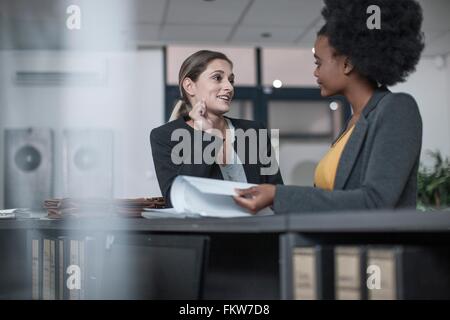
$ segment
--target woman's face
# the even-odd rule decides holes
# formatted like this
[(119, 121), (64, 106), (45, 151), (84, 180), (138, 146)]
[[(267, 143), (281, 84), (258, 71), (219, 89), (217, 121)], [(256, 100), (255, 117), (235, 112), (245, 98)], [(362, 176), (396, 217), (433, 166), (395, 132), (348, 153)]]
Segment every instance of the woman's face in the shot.
[(333, 47), (329, 43), (327, 36), (318, 36), (314, 46), (314, 55), (316, 67), (314, 74), (320, 87), (321, 95), (325, 97), (331, 96), (343, 93), (346, 83), (347, 77), (345, 73), (345, 57), (341, 55), (336, 55)]
[(234, 75), (232, 72), (232, 66), (226, 60), (216, 59), (209, 63), (205, 71), (200, 75), (195, 83), (193, 83), (191, 101), (192, 106), (193, 106), (204, 98), (207, 109), (207, 111), (216, 114), (223, 114), (229, 111), (234, 92)]

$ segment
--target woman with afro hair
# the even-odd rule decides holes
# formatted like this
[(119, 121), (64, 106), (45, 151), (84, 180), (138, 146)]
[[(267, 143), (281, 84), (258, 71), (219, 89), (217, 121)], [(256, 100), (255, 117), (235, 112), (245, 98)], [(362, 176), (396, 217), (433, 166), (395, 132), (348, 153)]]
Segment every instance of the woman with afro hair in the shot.
[[(241, 190), (236, 190), (237, 194), (234, 198), (238, 204), (254, 213), (267, 206), (273, 206), (275, 213), (291, 213), (354, 210), (416, 208), (417, 175), (422, 139), (422, 122), (418, 107), (413, 97), (404, 93), (392, 93), (386, 87), (404, 81), (409, 74), (414, 71), (424, 47), (421, 29), (422, 11), (418, 3), (412, 0), (326, 0), (322, 13), (325, 23), (318, 33), (313, 50), (317, 66), (314, 72), (323, 97), (342, 95), (351, 103), (352, 116), (328, 152), (316, 167), (314, 187), (270, 185), (264, 184)], [(371, 5), (378, 5), (380, 16), (380, 28), (369, 28), (367, 22)]]

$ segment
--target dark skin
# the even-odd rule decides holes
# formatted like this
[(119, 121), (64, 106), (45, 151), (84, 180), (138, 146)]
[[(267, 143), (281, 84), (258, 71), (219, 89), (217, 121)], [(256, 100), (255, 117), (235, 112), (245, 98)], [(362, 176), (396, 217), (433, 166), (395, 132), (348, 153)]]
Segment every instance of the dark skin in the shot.
[[(373, 94), (376, 86), (370, 81), (358, 73), (347, 56), (337, 54), (333, 47), (329, 43), (327, 36), (318, 36), (314, 46), (314, 54), (316, 67), (314, 74), (320, 87), (322, 97), (327, 97), (337, 95), (344, 95), (350, 103), (353, 111), (353, 115), (348, 124), (347, 129), (351, 128), (358, 120), (365, 106), (368, 102)], [(262, 184), (246, 189), (235, 189), (237, 195), (233, 197), (236, 203), (254, 214), (266, 207), (273, 205), (276, 189), (275, 185), (267, 184)]]

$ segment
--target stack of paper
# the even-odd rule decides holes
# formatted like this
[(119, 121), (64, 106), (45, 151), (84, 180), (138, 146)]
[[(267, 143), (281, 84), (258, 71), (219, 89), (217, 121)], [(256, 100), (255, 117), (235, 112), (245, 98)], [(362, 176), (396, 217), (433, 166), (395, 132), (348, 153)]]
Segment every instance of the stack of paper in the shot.
[[(235, 217), (244, 217), (253, 216), (247, 210), (241, 207), (234, 202), (233, 197), (236, 193), (234, 189), (238, 188), (242, 189), (254, 186), (254, 184), (219, 180), (186, 176), (178, 176), (172, 185), (171, 190), (171, 201), (173, 205), (173, 209), (147, 209), (143, 212), (143, 216), (149, 218), (158, 216), (152, 216), (156, 211), (160, 216), (169, 217), (216, 217), (220, 218)], [(257, 213), (259, 215), (269, 215), (274, 213), (271, 209), (266, 208)]]
[(26, 208), (15, 208), (13, 209), (6, 209), (0, 210), (0, 219), (13, 219), (17, 218), (26, 219), (40, 219), (46, 216), (46, 212), (31, 211), (30, 209)]

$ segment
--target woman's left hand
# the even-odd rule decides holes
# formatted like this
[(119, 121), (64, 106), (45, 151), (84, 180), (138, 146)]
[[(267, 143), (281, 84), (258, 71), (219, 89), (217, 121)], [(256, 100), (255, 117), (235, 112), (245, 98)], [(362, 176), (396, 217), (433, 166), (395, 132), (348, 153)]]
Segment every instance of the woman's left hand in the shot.
[(251, 213), (256, 214), (260, 210), (264, 208), (273, 204), (275, 193), (276, 185), (266, 184), (262, 184), (246, 189), (235, 189), (237, 195), (233, 197), (236, 203), (242, 207), (250, 211)]

